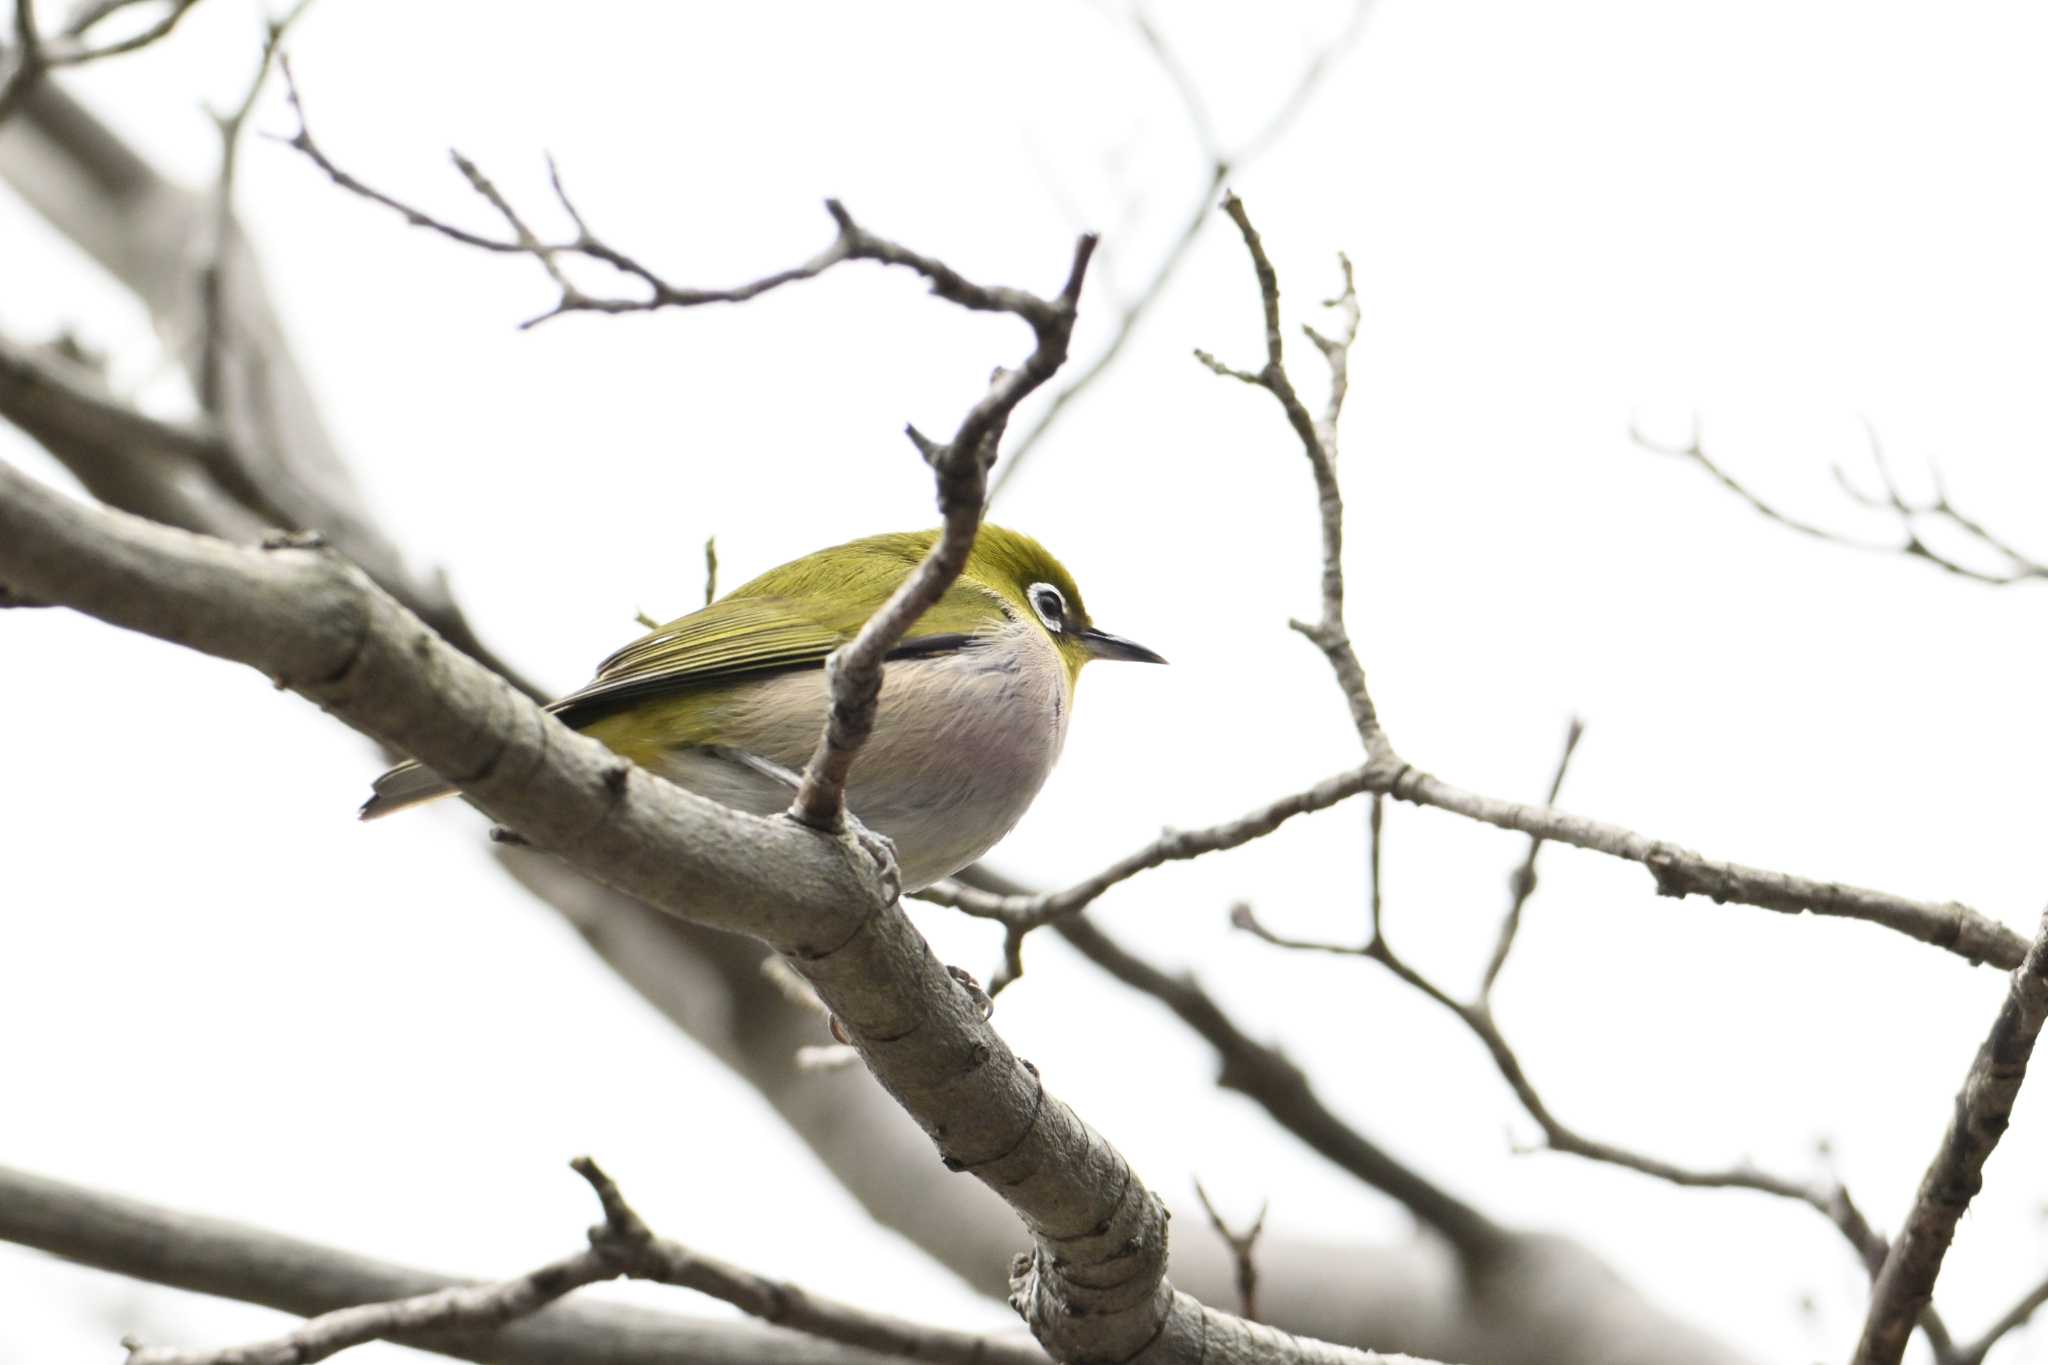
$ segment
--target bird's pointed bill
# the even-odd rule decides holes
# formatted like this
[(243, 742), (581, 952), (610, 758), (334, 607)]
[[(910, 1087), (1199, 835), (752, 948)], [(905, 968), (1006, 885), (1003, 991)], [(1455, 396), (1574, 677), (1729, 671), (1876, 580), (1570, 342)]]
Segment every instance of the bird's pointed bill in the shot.
[(1088, 647), (1092, 658), (1164, 664), (1168, 661), (1157, 653), (1135, 642), (1113, 634), (1091, 628), (1082, 632), (1080, 637)]

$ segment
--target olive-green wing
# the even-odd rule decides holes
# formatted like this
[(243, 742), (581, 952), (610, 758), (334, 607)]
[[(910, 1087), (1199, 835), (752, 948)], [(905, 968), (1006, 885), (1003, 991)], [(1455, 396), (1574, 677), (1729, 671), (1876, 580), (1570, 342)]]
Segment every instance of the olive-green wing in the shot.
[[(853, 638), (866, 618), (864, 611), (831, 621), (803, 603), (780, 597), (734, 595), (664, 626), (605, 659), (591, 683), (550, 707), (572, 724), (580, 724), (629, 700), (755, 674), (821, 666), (829, 654)], [(948, 630), (928, 613), (890, 656), (894, 658), (958, 649), (968, 641), (965, 633)]]

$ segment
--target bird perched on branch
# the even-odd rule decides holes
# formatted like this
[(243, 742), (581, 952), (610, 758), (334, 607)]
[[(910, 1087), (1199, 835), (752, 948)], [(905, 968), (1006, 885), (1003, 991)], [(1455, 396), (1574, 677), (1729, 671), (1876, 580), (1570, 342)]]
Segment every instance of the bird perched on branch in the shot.
[[(876, 721), (847, 786), (847, 806), (863, 823), (893, 840), (905, 889), (927, 886), (979, 858), (1016, 824), (1046, 779), (1063, 746), (1078, 675), (1092, 658), (1165, 663), (1146, 647), (1095, 628), (1069, 572), (1033, 538), (986, 524), (959, 578), (911, 628), (889, 656)], [(829, 702), (824, 660), (852, 638), (932, 549), (938, 532), (879, 535), (811, 554), (771, 570), (702, 609), (660, 627), (606, 659), (589, 685), (547, 707), (562, 721), (681, 786), (738, 809), (766, 815), (788, 807), (800, 772), (818, 742)], [(410, 761), (380, 775), (360, 815), (373, 819), (455, 791), (438, 773)]]

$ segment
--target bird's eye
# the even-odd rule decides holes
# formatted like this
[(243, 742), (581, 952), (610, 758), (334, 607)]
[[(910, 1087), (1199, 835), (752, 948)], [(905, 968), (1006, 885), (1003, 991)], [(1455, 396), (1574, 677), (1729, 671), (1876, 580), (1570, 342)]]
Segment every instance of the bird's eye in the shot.
[(1064, 622), (1066, 605), (1063, 596), (1058, 589), (1048, 584), (1033, 584), (1028, 592), (1028, 598), (1038, 616), (1046, 627), (1053, 632), (1061, 631)]

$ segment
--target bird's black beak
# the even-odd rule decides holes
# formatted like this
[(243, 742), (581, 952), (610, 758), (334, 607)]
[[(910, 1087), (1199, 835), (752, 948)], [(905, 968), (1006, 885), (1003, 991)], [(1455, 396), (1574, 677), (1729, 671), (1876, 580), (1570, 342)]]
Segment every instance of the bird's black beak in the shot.
[(1157, 653), (1133, 641), (1099, 630), (1091, 628), (1079, 632), (1079, 637), (1086, 645), (1092, 658), (1164, 664), (1168, 661)]

